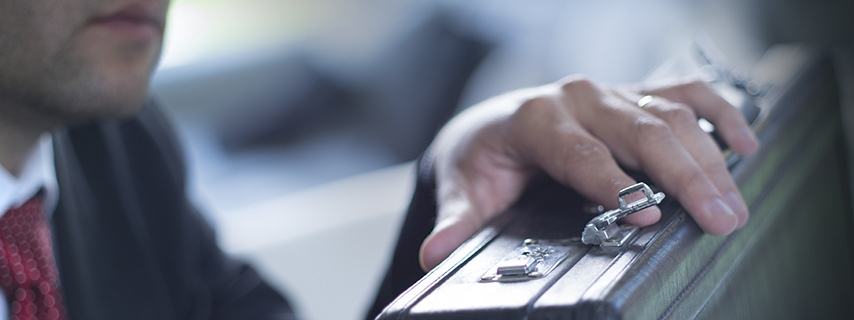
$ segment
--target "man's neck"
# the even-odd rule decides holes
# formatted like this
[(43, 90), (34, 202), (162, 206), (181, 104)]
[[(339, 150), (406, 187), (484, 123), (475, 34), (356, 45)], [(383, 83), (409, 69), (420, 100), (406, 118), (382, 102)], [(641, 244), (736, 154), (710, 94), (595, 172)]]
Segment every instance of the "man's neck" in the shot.
[(9, 172), (16, 177), (20, 175), (27, 160), (32, 151), (37, 145), (41, 132), (33, 133), (16, 132), (5, 128), (0, 128), (0, 164)]
[(16, 177), (20, 175), (29, 156), (38, 143), (40, 135), (45, 132), (50, 130), (51, 126), (41, 121), (36, 121), (37, 117), (21, 114), (21, 112), (9, 111), (9, 106), (4, 106), (0, 105), (0, 164), (9, 172)]

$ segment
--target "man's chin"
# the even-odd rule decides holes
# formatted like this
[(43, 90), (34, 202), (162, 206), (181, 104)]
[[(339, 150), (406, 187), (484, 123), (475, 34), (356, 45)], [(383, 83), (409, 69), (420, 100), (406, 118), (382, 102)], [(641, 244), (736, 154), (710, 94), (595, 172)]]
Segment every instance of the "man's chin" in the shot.
[(71, 115), (70, 119), (73, 119), (73, 122), (85, 122), (103, 120), (109, 120), (126, 118), (137, 114), (145, 105), (148, 101), (148, 95), (147, 94), (133, 97), (123, 97), (120, 99), (106, 99), (85, 107), (79, 111), (82, 111), (75, 115)]
[[(137, 45), (113, 41), (104, 41), (112, 38), (102, 35), (102, 37), (91, 37), (91, 46), (78, 51), (77, 59), (85, 68), (68, 73), (70, 77), (62, 81), (61, 96), (68, 97), (69, 105), (56, 105), (68, 112), (67, 116), (76, 122), (97, 119), (111, 119), (125, 117), (135, 114), (143, 107), (149, 98), (149, 84), (154, 67), (159, 59), (160, 42), (150, 41)], [(97, 31), (91, 34), (98, 35)]]
[(99, 90), (82, 90), (59, 95), (59, 99), (48, 101), (42, 101), (41, 106), (36, 106), (37, 112), (48, 118), (54, 119), (50, 122), (59, 125), (71, 125), (103, 120), (119, 119), (135, 115), (148, 101), (148, 85), (144, 89), (132, 90)]

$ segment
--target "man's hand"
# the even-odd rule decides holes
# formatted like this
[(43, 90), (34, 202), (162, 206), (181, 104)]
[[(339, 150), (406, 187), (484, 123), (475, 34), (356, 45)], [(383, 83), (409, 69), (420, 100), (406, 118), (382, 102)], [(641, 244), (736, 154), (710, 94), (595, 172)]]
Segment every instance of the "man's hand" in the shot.
[[(610, 210), (619, 206), (615, 194), (636, 182), (620, 169), (618, 163), (627, 168), (643, 171), (670, 196), (676, 198), (706, 233), (724, 236), (747, 223), (749, 213), (740, 193), (728, 171), (720, 149), (709, 135), (697, 125), (698, 115), (712, 122), (728, 145), (738, 154), (749, 155), (757, 149), (758, 143), (740, 112), (702, 82), (685, 82), (672, 85), (652, 87), (637, 86), (605, 87), (579, 76), (572, 76), (550, 85), (517, 91), (488, 100), (460, 114), (443, 128), (425, 155), (426, 161), (432, 161), (437, 187), (438, 219), (434, 229), (422, 245), (420, 255), (422, 269), (432, 269), (495, 216), (515, 202), (532, 176), (540, 170)], [(640, 226), (654, 224), (660, 217), (659, 208), (653, 207), (624, 218), (627, 222)], [(655, 98), (641, 109), (636, 102), (646, 94)]]

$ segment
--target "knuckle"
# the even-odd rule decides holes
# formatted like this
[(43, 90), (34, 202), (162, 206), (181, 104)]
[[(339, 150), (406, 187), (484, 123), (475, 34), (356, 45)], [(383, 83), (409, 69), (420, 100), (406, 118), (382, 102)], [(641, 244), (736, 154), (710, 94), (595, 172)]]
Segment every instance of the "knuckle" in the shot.
[(696, 112), (692, 109), (686, 105), (682, 104), (674, 104), (674, 105), (662, 111), (659, 116), (668, 123), (673, 124), (694, 124), (698, 120)]
[(597, 166), (613, 157), (607, 147), (601, 142), (594, 139), (583, 137), (577, 137), (565, 145), (560, 155), (563, 160), (565, 171), (564, 176), (570, 181), (576, 170), (585, 170), (593, 166)]
[(692, 96), (706, 96), (713, 91), (707, 82), (703, 81), (699, 79), (690, 79), (674, 87), (676, 95), (678, 96), (680, 100), (690, 100), (689, 97)]
[(695, 93), (703, 91), (711, 91), (711, 89), (708, 84), (708, 83), (699, 79), (691, 79), (684, 82), (681, 86), (689, 93)]
[(639, 144), (646, 145), (660, 141), (668, 140), (673, 136), (673, 132), (669, 125), (662, 120), (649, 117), (638, 117), (634, 122), (634, 126), (635, 136)]
[(541, 96), (537, 96), (524, 99), (514, 113), (513, 116), (516, 120), (521, 120), (524, 122), (529, 119), (541, 119), (544, 117), (552, 117), (555, 111), (554, 102), (549, 98)]
[(590, 80), (587, 76), (578, 74), (570, 76), (559, 81), (560, 85), (561, 91), (567, 93), (575, 94), (580, 93), (595, 92), (599, 90), (594, 81)]
[(524, 99), (519, 104), (502, 127), (501, 131), (513, 137), (529, 137), (534, 132), (539, 132), (538, 128), (550, 126), (554, 123), (555, 119), (560, 118), (559, 111), (554, 101), (550, 97), (542, 96), (536, 96)]
[(697, 186), (702, 185), (708, 180), (707, 176), (701, 171), (694, 168), (689, 168), (691, 169), (684, 170), (678, 173), (676, 177), (677, 182), (681, 188), (681, 189), (686, 190), (693, 186)]
[(565, 158), (569, 160), (571, 163), (582, 164), (587, 164), (598, 163), (603, 160), (610, 158), (611, 156), (610, 152), (605, 145), (592, 139), (578, 139), (566, 149), (567, 156)]

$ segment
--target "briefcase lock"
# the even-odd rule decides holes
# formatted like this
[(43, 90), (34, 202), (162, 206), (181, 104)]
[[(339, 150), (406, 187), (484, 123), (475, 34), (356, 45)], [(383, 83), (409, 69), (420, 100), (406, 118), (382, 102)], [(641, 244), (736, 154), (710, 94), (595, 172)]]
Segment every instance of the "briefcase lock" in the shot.
[(481, 277), (480, 282), (514, 282), (523, 281), (541, 278), (547, 275), (562, 261), (563, 261), (574, 248), (578, 249), (581, 245), (578, 238), (562, 240), (548, 240), (526, 239), (523, 244), (511, 251)]
[[(584, 244), (593, 245), (599, 245), (604, 251), (611, 252), (619, 250), (625, 244), (637, 233), (638, 227), (630, 225), (617, 225), (617, 220), (639, 211), (658, 204), (664, 199), (665, 193), (659, 192), (654, 194), (651, 189), (647, 184), (641, 182), (624, 189), (619, 192), (618, 197), (620, 208), (608, 211), (592, 219), (584, 228), (581, 239)], [(645, 194), (643, 198), (627, 204), (626, 197), (638, 192)]]

